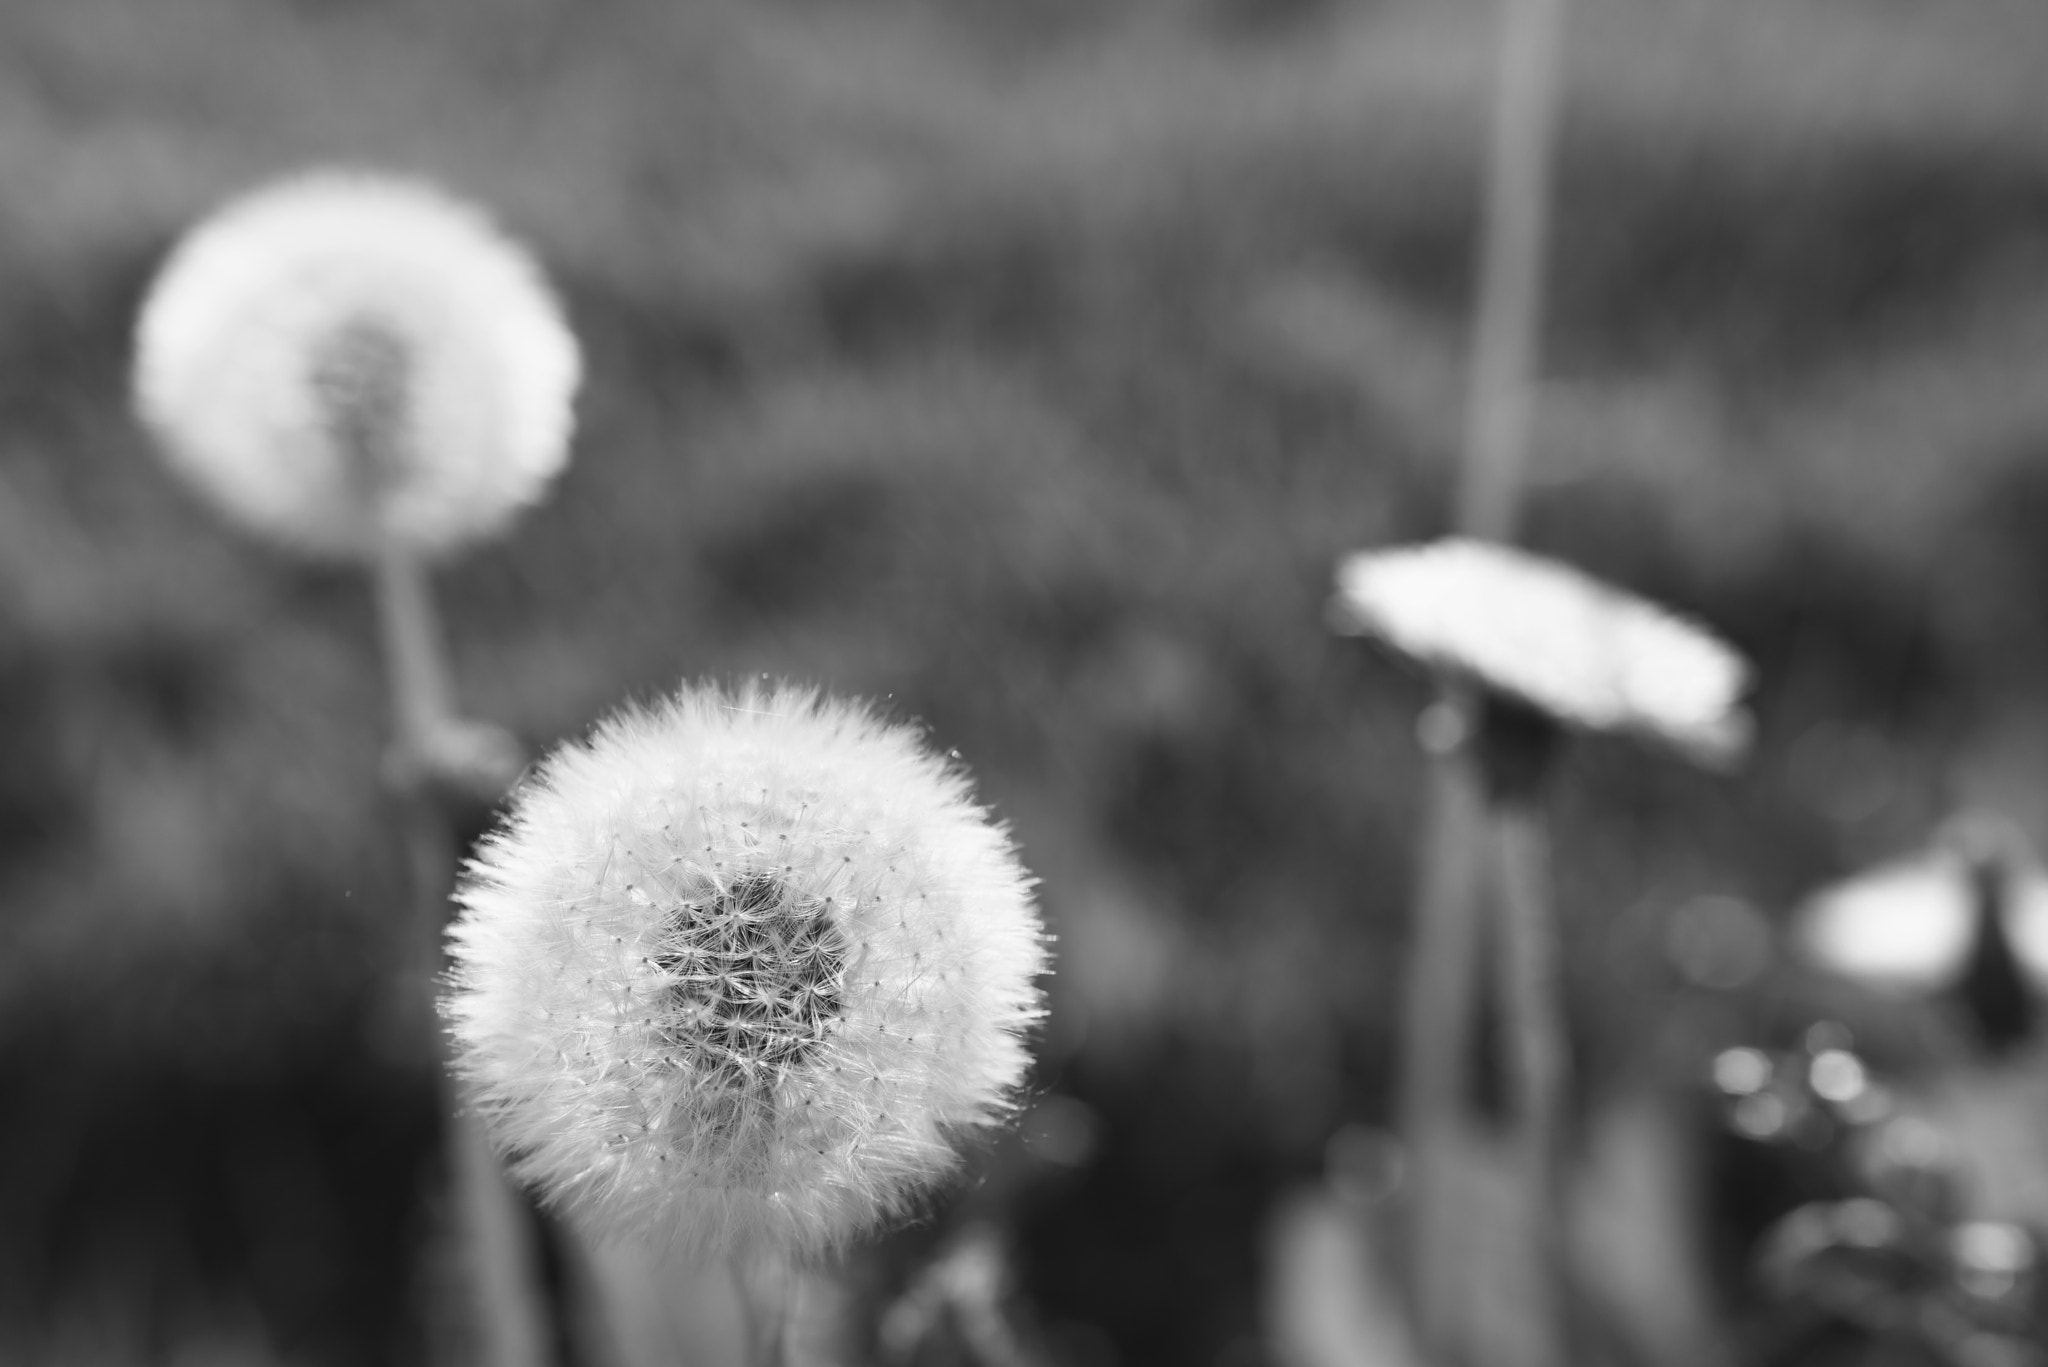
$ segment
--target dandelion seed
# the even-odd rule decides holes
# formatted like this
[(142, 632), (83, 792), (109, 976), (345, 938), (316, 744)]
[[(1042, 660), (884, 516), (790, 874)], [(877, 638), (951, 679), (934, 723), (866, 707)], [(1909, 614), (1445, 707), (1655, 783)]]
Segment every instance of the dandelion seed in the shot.
[(1423, 546), (1354, 554), (1340, 563), (1330, 617), (1336, 630), (1375, 636), (1431, 668), (1461, 678), (1567, 726), (1600, 731), (1632, 731), (1657, 739), (1707, 763), (1727, 763), (1747, 745), (1748, 718), (1739, 705), (1749, 672), (1741, 657), (1710, 634), (1642, 600), (1608, 587), (1570, 567), (1495, 543), (1453, 538)]
[[(626, 711), (554, 754), (516, 795), (506, 826), (484, 844), (456, 897), (464, 911), (451, 932), (454, 967), (444, 1009), (457, 1042), (458, 1068), (514, 1171), (592, 1228), (731, 1253), (825, 1251), (908, 1209), (956, 1163), (956, 1136), (1007, 1118), (1027, 1060), (1023, 1034), (1042, 1012), (1034, 978), (1045, 969), (1045, 942), (1024, 874), (1005, 835), (971, 800), (963, 772), (925, 749), (914, 732), (806, 690), (749, 684), (736, 695), (690, 688), (652, 709)], [(629, 949), (594, 957), (557, 911), (567, 904)], [(589, 1061), (567, 1069), (557, 1063), (563, 1038), (605, 1038)], [(913, 1038), (891, 1027), (906, 999), (936, 1022)], [(938, 959), (954, 977), (943, 994), (927, 985), (924, 964)], [(576, 962), (593, 985), (565, 991), (556, 970)]]
[(500, 531), (541, 493), (566, 459), (580, 360), (576, 344), (534, 262), (475, 209), (422, 182), (371, 174), (323, 172), (278, 182), (231, 202), (195, 228), (173, 251), (149, 292), (138, 326), (133, 384), (137, 409), (174, 467), (230, 517), (263, 535), (313, 554), (363, 559), (386, 538), (419, 554), (440, 554)]

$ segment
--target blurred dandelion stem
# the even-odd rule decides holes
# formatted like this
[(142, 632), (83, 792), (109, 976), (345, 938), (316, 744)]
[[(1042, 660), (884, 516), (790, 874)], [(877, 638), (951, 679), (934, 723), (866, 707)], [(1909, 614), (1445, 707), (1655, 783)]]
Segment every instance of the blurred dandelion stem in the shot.
[(374, 566), (379, 625), (399, 750), (415, 760), (424, 760), (431, 752), (436, 731), (453, 717), (453, 691), (440, 625), (433, 603), (427, 568), (416, 553), (389, 541), (381, 547)]
[[(1534, 383), (1543, 306), (1552, 159), (1557, 127), (1565, 0), (1503, 0), (1492, 116), (1465, 429), (1456, 514), (1459, 529), (1469, 535), (1506, 541), (1514, 536), (1534, 409)], [(1441, 1170), (1457, 1127), (1469, 1052), (1462, 1048), (1475, 1015), (1478, 889), (1469, 871), (1479, 865), (1489, 819), (1450, 746), (1438, 753), (1427, 818), (1426, 857), (1415, 908), (1410, 996), (1404, 1021), (1402, 1123), (1417, 1169), (1409, 1217), (1417, 1331), (1430, 1352), (1441, 1355), (1459, 1334), (1461, 1271), (1445, 1253), (1462, 1242), (1446, 1226), (1457, 1207), (1443, 1198), (1443, 1185), (1458, 1176)], [(1469, 735), (1474, 723), (1473, 702), (1446, 686), (1437, 705)]]
[[(415, 979), (432, 1023), (432, 1002), (441, 962), (441, 938), (456, 870), (453, 831), (434, 791), (436, 744), (453, 719), (451, 674), (424, 564), (416, 554), (387, 540), (374, 561), (375, 595), (395, 732), (392, 767), (414, 901)], [(473, 1298), (472, 1314), (478, 1359), (489, 1367), (543, 1367), (548, 1322), (542, 1311), (532, 1226), (475, 1117), (461, 1101), (444, 1066), (442, 1103), (446, 1165)], [(437, 1052), (446, 1052), (436, 1026)]]
[(1553, 151), (1558, 120), (1561, 51), (1567, 0), (1505, 0), (1486, 189), (1458, 522), (1465, 534), (1503, 541), (1514, 538), (1534, 407), (1534, 392), (1543, 305)]
[(1413, 922), (1413, 969), (1405, 1002), (1400, 1107), (1413, 1172), (1409, 1213), (1413, 1312), (1420, 1338), (1433, 1348), (1441, 1345), (1465, 1315), (1462, 1241), (1446, 1225), (1457, 1207), (1449, 1190), (1460, 1178), (1443, 1160), (1456, 1151), (1447, 1141), (1457, 1122), (1476, 1014), (1471, 1008), (1477, 990), (1479, 861), (1467, 856), (1482, 842), (1484, 815), (1478, 786), (1468, 766), (1440, 760), (1432, 765), (1429, 838)]
[(1565, 1261), (1569, 1252), (1564, 1204), (1563, 1103), (1569, 1087), (1569, 1055), (1563, 1011), (1558, 937), (1550, 897), (1545, 818), (1535, 802), (1496, 803), (1491, 834), (1499, 894), (1500, 930), (1499, 982), (1502, 1002), (1503, 1055), (1509, 1060), (1514, 1112), (1518, 1118), (1528, 1244), (1526, 1250), (1537, 1291), (1529, 1306), (1529, 1367), (1567, 1367), (1565, 1318), (1572, 1302)]
[(749, 1259), (736, 1255), (729, 1259), (729, 1271), (745, 1324), (745, 1367), (782, 1367), (787, 1358), (790, 1322), (793, 1316), (799, 1281), (779, 1259)]

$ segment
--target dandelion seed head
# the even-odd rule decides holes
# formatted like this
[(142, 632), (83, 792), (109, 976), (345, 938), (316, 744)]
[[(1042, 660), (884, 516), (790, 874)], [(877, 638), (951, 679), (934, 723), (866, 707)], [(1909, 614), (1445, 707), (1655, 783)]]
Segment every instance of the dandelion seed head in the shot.
[(1004, 832), (973, 802), (964, 772), (867, 708), (793, 688), (754, 683), (735, 692), (691, 687), (653, 708), (627, 710), (551, 755), (515, 796), (506, 824), (483, 844), (460, 888), (445, 1013), (456, 1041), (458, 1072), (516, 1173), (593, 1230), (713, 1250), (824, 1252), (915, 1206), (921, 1194), (956, 1166), (959, 1136), (1007, 1119), (1027, 1062), (1025, 1034), (1038, 1017), (1046, 946), (1025, 874)]
[(1954, 987), (1966, 971), (1976, 930), (1972, 922), (1979, 877), (1997, 878), (1997, 909), (2019, 966), (2038, 991), (2048, 991), (2048, 882), (2022, 831), (2006, 818), (1986, 812), (1967, 812), (1944, 823), (1929, 848), (1858, 872), (1813, 893), (1794, 913), (1790, 937), (1795, 951), (1814, 968), (1896, 995), (1921, 995)]
[(173, 250), (149, 291), (138, 324), (133, 382), (136, 409), (175, 469), (235, 521), (276, 541), (319, 556), (361, 557), (386, 538), (424, 553), (443, 553), (500, 531), (541, 495), (566, 458), (581, 356), (535, 263), (480, 212), (422, 181), (332, 170), (280, 181), (232, 201), (195, 227)]
[(1427, 545), (1353, 554), (1339, 563), (1330, 618), (1340, 632), (1376, 636), (1419, 662), (1528, 703), (1560, 722), (1589, 730), (1641, 732), (1710, 763), (1732, 759), (1747, 743), (1748, 719), (1740, 704), (1750, 671), (1739, 655), (1711, 634), (1643, 600), (1627, 595), (1563, 564), (1487, 541), (1449, 539)]

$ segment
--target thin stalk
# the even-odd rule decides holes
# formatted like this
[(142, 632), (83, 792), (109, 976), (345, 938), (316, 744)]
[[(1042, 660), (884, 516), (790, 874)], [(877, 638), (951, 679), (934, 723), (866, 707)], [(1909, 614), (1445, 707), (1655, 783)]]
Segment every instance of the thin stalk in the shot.
[(797, 1281), (787, 1268), (763, 1261), (748, 1267), (737, 1256), (729, 1262), (729, 1270), (744, 1320), (746, 1367), (782, 1367), (786, 1361), (790, 1322)]
[[(401, 790), (397, 804), (414, 900), (412, 973), (431, 1022), (434, 985), (441, 966), (441, 937), (456, 869), (452, 835), (446, 815), (427, 790), (434, 736), (452, 717), (451, 677), (423, 563), (403, 548), (387, 543), (375, 559), (375, 594), (392, 710)], [(541, 1367), (549, 1356), (531, 1224), (471, 1113), (459, 1101), (445, 1065), (445, 1039), (436, 1028), (435, 1038), (444, 1055), (442, 1104), (446, 1161), (473, 1298), (474, 1327), (485, 1367)]]
[(582, 1257), (576, 1274), (587, 1279), (587, 1323), (579, 1326), (582, 1350), (611, 1367), (676, 1367), (680, 1364), (743, 1363), (751, 1367), (800, 1360), (785, 1321), (795, 1324), (795, 1312), (779, 1310), (780, 1294), (773, 1285), (753, 1286), (746, 1266), (730, 1258), (702, 1256), (686, 1248), (621, 1239), (608, 1241), (586, 1240), (572, 1245), (571, 1252)]
[(1534, 407), (1534, 383), (1543, 305), (1553, 153), (1558, 121), (1560, 60), (1567, 0), (1504, 0), (1496, 99), (1493, 107), (1464, 460), (1458, 507), (1458, 525), (1469, 535), (1508, 541), (1514, 536)]
[(429, 753), (436, 730), (453, 718), (453, 689), (442, 632), (432, 598), (427, 569), (417, 555), (398, 545), (386, 542), (375, 559), (374, 570), (380, 636), (399, 749), (407, 758), (423, 761)]
[[(1464, 534), (1506, 540), (1516, 531), (1534, 404), (1534, 383), (1544, 297), (1543, 286), (1566, 0), (1503, 0), (1497, 79), (1490, 126), (1479, 275), (1456, 523)], [(1480, 864), (1487, 820), (1458, 756), (1439, 752), (1431, 785), (1425, 867), (1419, 880), (1403, 1053), (1402, 1123), (1417, 1173), (1410, 1215), (1413, 1302), (1423, 1343), (1442, 1355), (1467, 1308), (1458, 1304), (1459, 1269), (1444, 1244), (1452, 1205), (1444, 1199), (1446, 1136), (1456, 1130), (1470, 1052), (1461, 1047), (1473, 1018), (1477, 980), (1476, 902), (1468, 872)], [(1446, 687), (1439, 701), (1470, 726), (1470, 706)]]
[(1564, 1156), (1564, 1100), (1570, 1085), (1568, 1037), (1564, 1012), (1559, 939), (1549, 892), (1547, 837), (1541, 808), (1533, 802), (1508, 802), (1495, 805), (1493, 840), (1498, 880), (1502, 952), (1499, 959), (1505, 1053), (1510, 1064), (1512, 1096), (1520, 1127), (1528, 1264), (1536, 1273), (1536, 1292), (1528, 1309), (1537, 1322), (1529, 1326), (1529, 1367), (1565, 1367), (1572, 1361), (1567, 1323), (1572, 1299)]
[(1398, 1120), (1406, 1139), (1412, 1175), (1407, 1219), (1411, 1256), (1410, 1294), (1418, 1335), (1436, 1357), (1444, 1354), (1470, 1310), (1462, 1295), (1464, 1241), (1452, 1226), (1460, 1209), (1453, 1189), (1459, 1180), (1457, 1146), (1475, 1013), (1480, 862), (1468, 856), (1482, 838), (1484, 814), (1477, 784), (1468, 766), (1439, 762), (1431, 765), (1428, 831), (1430, 839), (1414, 915), (1412, 961), (1404, 1007)]

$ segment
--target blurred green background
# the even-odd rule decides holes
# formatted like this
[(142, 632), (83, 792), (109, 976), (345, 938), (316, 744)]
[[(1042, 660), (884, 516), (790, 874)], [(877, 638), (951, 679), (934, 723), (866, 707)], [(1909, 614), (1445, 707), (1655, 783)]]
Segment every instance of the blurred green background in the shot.
[[(174, 235), (228, 192), (314, 162), (423, 171), (488, 204), (547, 261), (588, 352), (575, 458), (551, 502), (441, 579), (466, 703), (539, 748), (685, 676), (774, 672), (881, 698), (962, 754), (1019, 837), (1060, 943), (1038, 1086), (1084, 1107), (1086, 1141), (1008, 1157), (997, 1196), (1026, 1298), (1066, 1361), (1261, 1363), (1261, 1230), (1276, 1197), (1317, 1174), (1341, 1125), (1385, 1121), (1422, 770), (1412, 725), (1425, 688), (1369, 647), (1327, 635), (1321, 609), (1337, 554), (1448, 530), (1493, 10), (1470, 0), (447, 0), (40, 0), (0, 13), (0, 1268), (0, 1343), (60, 1343), (64, 1361), (418, 1361), (420, 1165), (433, 1148), (431, 1058), (381, 1025), (382, 977), (401, 957), (402, 868), (377, 795), (380, 677), (366, 591), (352, 574), (292, 562), (219, 525), (155, 463), (125, 404), (128, 340), (140, 291)], [(1621, 1085), (1674, 991), (1659, 928), (1692, 897), (1728, 892), (1776, 914), (1815, 882), (1914, 844), (1952, 807), (1987, 802), (2048, 831), (2048, 97), (2048, 10), (2029, 0), (1575, 0), (1529, 541), (1707, 621), (1757, 660), (1759, 749), (1745, 774), (1709, 779), (1611, 742), (1579, 747), (1566, 773), (1558, 858), (1587, 1091)]]

